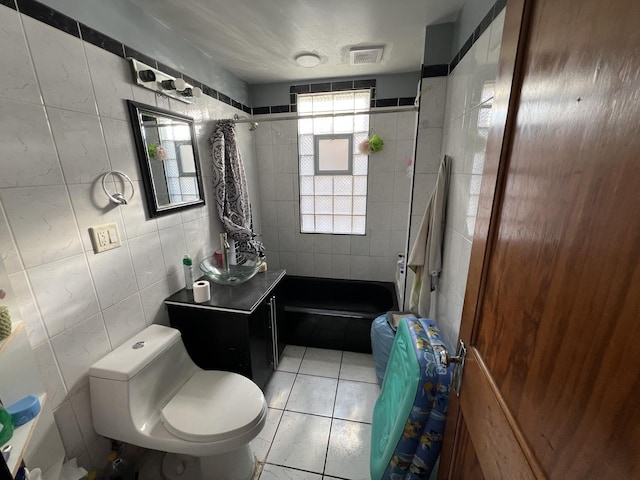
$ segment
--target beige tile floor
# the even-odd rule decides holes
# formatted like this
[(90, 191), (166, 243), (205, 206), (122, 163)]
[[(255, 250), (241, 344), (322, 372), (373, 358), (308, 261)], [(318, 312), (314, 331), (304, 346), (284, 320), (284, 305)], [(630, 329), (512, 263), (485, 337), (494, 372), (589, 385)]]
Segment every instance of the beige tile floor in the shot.
[(377, 384), (372, 356), (367, 354), (294, 346), (288, 345), (285, 350), (278, 369), (272, 376), (265, 389), (265, 394), (269, 407), (269, 413), (266, 425), (261, 433), (251, 444), (260, 465), (256, 477), (262, 480), (321, 480), (326, 479), (369, 480), (369, 456), (372, 410), (380, 390)]

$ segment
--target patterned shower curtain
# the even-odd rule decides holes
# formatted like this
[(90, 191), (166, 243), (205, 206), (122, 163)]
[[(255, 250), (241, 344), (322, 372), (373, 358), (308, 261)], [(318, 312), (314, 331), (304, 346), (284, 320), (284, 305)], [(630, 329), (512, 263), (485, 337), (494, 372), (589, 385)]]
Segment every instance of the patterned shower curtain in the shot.
[(228, 120), (222, 120), (217, 122), (210, 140), (212, 147), (212, 157), (214, 189), (219, 216), (229, 237), (237, 242), (237, 251), (242, 252), (249, 252), (264, 256), (264, 247), (261, 241), (256, 240), (253, 231), (251, 208), (248, 195), (245, 172), (241, 156), (236, 140), (235, 122)]

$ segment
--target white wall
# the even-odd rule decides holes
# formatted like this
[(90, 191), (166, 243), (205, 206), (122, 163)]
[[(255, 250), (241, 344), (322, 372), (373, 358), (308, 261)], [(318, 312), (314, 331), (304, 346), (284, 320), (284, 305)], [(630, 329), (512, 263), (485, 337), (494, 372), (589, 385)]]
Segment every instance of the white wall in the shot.
[[(230, 118), (237, 110), (205, 96), (197, 107), (166, 99), (131, 84), (127, 61), (1, 5), (0, 10), (0, 75), (0, 251), (21, 311), (68, 457), (79, 457), (80, 465), (102, 467), (108, 454), (109, 443), (94, 432), (91, 419), (87, 373), (89, 365), (150, 323), (169, 323), (162, 300), (185, 285), (181, 261), (186, 252), (198, 260), (217, 250), (221, 226), (216, 214), (212, 191), (208, 141), (215, 118)], [(188, 114), (196, 119), (207, 206), (155, 219), (146, 219), (142, 183), (124, 99), (131, 99)], [(128, 206), (116, 207), (110, 205), (100, 186), (101, 174), (114, 169), (127, 173), (135, 181), (136, 195)], [(96, 255), (91, 249), (88, 226), (117, 222), (123, 243), (122, 247)], [(250, 184), (256, 192), (253, 138), (246, 128), (239, 127), (239, 139)]]
[[(427, 205), (436, 183), (438, 171), (442, 157), (441, 153), (444, 119), (447, 77), (422, 78), (420, 100), (420, 109), (414, 170), (414, 181), (412, 195), (408, 256), (414, 245), (416, 236)], [(411, 270), (407, 268), (406, 279), (406, 285), (404, 298), (405, 302), (404, 309), (408, 310), (410, 293), (414, 275)], [(431, 305), (435, 304), (434, 297)], [(435, 318), (433, 313), (430, 317)]]
[(447, 86), (442, 151), (453, 158), (451, 185), (448, 201), (444, 251), (444, 263), (436, 305), (436, 317), (448, 345), (455, 346), (458, 337), (479, 197), (493, 94), (493, 86), (495, 81), (505, 13), (504, 9), (475, 43), (447, 79)]
[(398, 253), (404, 252), (406, 242), (411, 180), (407, 173), (407, 160), (412, 158), (416, 116), (414, 112), (371, 114), (370, 126), (384, 141), (384, 150), (369, 156), (369, 166), (367, 212), (367, 234), (363, 236), (353, 235), (300, 234), (297, 140), (297, 124), (296, 120), (263, 122), (255, 132), (256, 154), (263, 225), (262, 229), (269, 265), (285, 268), (289, 274), (320, 277), (370, 280), (393, 281)]
[(244, 81), (212, 60), (209, 55), (196, 48), (171, 28), (157, 20), (137, 4), (127, 0), (42, 0), (42, 3), (69, 16), (82, 23), (125, 44), (130, 47), (206, 84), (242, 103), (249, 104), (249, 87)]

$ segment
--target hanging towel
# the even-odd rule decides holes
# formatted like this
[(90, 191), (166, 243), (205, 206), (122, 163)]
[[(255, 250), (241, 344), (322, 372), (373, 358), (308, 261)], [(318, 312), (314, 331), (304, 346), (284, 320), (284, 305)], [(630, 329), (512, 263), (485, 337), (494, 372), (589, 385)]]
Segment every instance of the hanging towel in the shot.
[(415, 274), (410, 295), (410, 310), (420, 318), (429, 318), (431, 302), (431, 292), (436, 289), (437, 280), (442, 269), (442, 256), (446, 209), (449, 186), (451, 166), (451, 158), (445, 155), (440, 164), (435, 188), (428, 203), (413, 247), (408, 262), (408, 266)]
[(252, 217), (243, 162), (236, 141), (235, 122), (228, 120), (217, 121), (213, 134), (210, 138), (212, 149), (213, 179), (215, 197), (219, 216), (229, 237), (237, 242), (237, 250), (263, 255), (265, 250), (262, 242), (256, 240), (253, 232)]

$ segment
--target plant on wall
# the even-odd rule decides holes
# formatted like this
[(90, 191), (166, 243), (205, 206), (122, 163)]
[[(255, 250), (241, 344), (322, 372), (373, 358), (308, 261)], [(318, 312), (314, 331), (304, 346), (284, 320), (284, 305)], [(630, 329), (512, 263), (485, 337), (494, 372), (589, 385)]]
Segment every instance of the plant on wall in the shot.
[(12, 325), (11, 318), (8, 307), (0, 305), (0, 341), (8, 337), (11, 333), (12, 329)]
[(161, 161), (165, 160), (167, 156), (167, 152), (165, 148), (159, 145), (155, 144), (150, 144), (147, 148), (149, 158), (152, 158)]
[(365, 154), (375, 153), (380, 151), (383, 149), (384, 143), (382, 139), (378, 135), (374, 134), (371, 137), (365, 140), (360, 143), (359, 148), (360, 153)]

